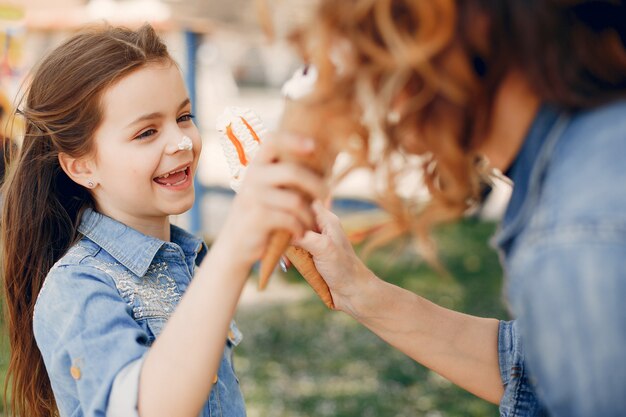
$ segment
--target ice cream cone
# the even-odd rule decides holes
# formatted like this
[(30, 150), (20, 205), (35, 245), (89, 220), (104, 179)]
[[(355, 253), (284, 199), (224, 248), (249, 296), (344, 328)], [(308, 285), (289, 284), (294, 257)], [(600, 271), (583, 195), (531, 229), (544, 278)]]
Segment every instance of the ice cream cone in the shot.
[[(265, 130), (259, 118), (251, 110), (233, 107), (228, 107), (218, 119), (216, 127), (222, 134), (221, 142), (223, 151), (226, 157), (233, 176), (231, 186), (236, 192), (243, 177), (247, 165), (255, 155), (259, 144), (263, 139)], [(277, 230), (272, 236), (266, 252), (279, 254), (277, 258), (286, 250), (286, 254), (291, 262), (327, 306), (333, 310), (334, 304), (328, 287), (316, 268), (311, 255), (303, 249), (288, 245), (291, 239), (290, 233), (283, 230)], [(261, 291), (266, 287), (278, 259), (274, 262), (261, 262), (259, 288)]]
[(289, 260), (305, 279), (313, 289), (328, 308), (334, 309), (334, 304), (330, 290), (326, 283), (316, 268), (311, 254), (305, 250), (301, 248), (293, 246), (289, 246), (286, 251), (286, 255)]
[[(328, 130), (331, 116), (323, 105), (302, 100), (287, 101), (280, 126), (280, 130), (316, 139), (316, 150), (305, 158), (286, 153), (280, 155), (279, 159), (285, 161), (294, 161), (309, 168), (322, 176), (329, 176), (337, 154), (337, 150), (332, 141), (333, 136)], [(265, 253), (261, 261), (260, 276), (260, 283), (266, 283), (282, 255), (286, 251), (292, 236), (286, 231), (276, 231), (271, 236)]]
[(244, 177), (248, 165), (255, 155), (267, 132), (258, 116), (250, 109), (238, 107), (227, 107), (222, 114), (217, 118), (216, 125), (216, 129), (221, 133), (220, 138), (220, 142), (230, 170), (232, 179), (230, 185), (234, 191), (238, 191), (240, 185)]

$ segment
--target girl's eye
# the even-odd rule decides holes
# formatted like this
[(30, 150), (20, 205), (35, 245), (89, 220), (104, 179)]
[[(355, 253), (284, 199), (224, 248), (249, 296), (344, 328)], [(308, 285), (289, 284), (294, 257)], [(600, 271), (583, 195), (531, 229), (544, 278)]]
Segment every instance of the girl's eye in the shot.
[(195, 117), (193, 114), (189, 113), (187, 114), (185, 114), (179, 117), (177, 120), (178, 123), (190, 121)]
[(155, 129), (149, 129), (145, 131), (136, 136), (135, 139), (139, 139), (139, 140), (148, 138), (149, 137), (153, 135), (157, 132)]

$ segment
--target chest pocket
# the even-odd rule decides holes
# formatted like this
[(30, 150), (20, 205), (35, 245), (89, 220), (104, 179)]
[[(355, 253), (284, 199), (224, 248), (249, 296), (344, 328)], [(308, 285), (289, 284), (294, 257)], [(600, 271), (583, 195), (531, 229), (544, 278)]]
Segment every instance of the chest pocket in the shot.
[(176, 282), (171, 275), (166, 262), (152, 264), (143, 277), (139, 277), (126, 270), (116, 277), (116, 286), (121, 295), (128, 304), (132, 311), (133, 318), (142, 324), (147, 325), (151, 338), (150, 343), (159, 335), (168, 319), (181, 299), (181, 293)]

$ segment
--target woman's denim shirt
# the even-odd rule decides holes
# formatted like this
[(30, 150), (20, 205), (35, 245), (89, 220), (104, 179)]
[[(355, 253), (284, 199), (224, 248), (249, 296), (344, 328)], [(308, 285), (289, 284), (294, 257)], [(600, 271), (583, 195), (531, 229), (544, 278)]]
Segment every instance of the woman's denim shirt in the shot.
[(592, 110), (567, 115), (548, 106), (541, 108), (509, 173), (515, 185), (511, 199), (495, 241), (501, 251), (506, 273), (506, 293), (515, 321), (501, 322), (499, 334), (499, 361), (505, 392), (500, 405), (501, 416), (606, 417), (626, 416), (626, 264), (626, 101), (620, 101)]
[[(195, 269), (208, 250), (202, 241), (179, 228), (171, 225), (171, 242), (165, 242), (143, 234), (93, 210), (85, 210), (78, 230), (83, 236), (50, 270), (36, 304), (34, 315), (34, 331), (37, 344), (42, 354), (61, 416), (137, 416), (137, 396), (141, 364), (151, 345), (158, 336), (190, 283)], [(245, 407), (232, 362), (233, 348), (241, 341), (241, 335), (232, 321), (218, 373), (215, 377), (209, 376), (214, 384), (200, 417), (234, 417), (245, 416)], [(197, 331), (212, 331), (208, 328)]]

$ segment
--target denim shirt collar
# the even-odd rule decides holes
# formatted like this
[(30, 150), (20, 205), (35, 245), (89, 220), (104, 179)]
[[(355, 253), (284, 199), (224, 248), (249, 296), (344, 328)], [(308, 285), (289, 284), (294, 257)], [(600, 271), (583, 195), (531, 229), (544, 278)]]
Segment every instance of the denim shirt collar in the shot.
[(528, 219), (539, 196), (544, 175), (555, 147), (569, 123), (570, 115), (544, 103), (540, 108), (531, 125), (519, 153), (506, 174), (514, 183), (513, 191), (499, 230), (494, 239), (494, 243), (506, 252), (510, 249), (510, 245), (521, 228)]
[(78, 231), (98, 245), (128, 269), (138, 276), (144, 276), (160, 249), (165, 246), (178, 245), (185, 256), (194, 256), (196, 265), (200, 263), (208, 250), (206, 245), (202, 240), (174, 225), (170, 225), (170, 236), (171, 242), (166, 242), (151, 236), (146, 235), (109, 217), (88, 208), (83, 212)]

